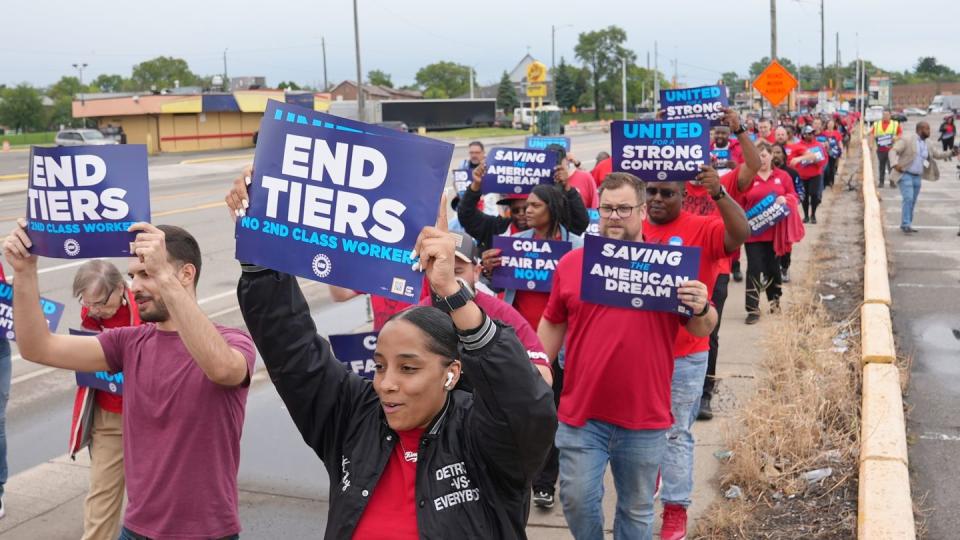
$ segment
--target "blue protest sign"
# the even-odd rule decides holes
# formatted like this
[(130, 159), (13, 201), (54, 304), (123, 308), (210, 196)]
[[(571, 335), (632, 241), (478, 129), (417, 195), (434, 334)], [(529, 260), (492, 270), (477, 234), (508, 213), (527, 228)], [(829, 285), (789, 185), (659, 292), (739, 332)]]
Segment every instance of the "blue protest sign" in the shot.
[(751, 236), (756, 236), (762, 233), (782, 220), (789, 215), (789, 207), (784, 204), (777, 204), (775, 194), (768, 194), (755, 205), (745, 212), (751, 231)]
[(441, 195), (454, 145), (418, 136), (366, 125), (299, 107), (270, 101), (261, 123), (250, 191), (250, 207), (236, 225), (236, 259), (330, 284), (415, 304), (420, 295), (422, 274), (412, 269), (411, 252), (422, 227), (435, 224)]
[(355, 373), (364, 378), (372, 380), (375, 372), (374, 363), (374, 352), (376, 348), (378, 334), (374, 332), (367, 333), (332, 335), (328, 337), (335, 356), (344, 365), (346, 369)]
[(456, 169), (452, 171), (454, 187), (457, 194), (462, 196), (462, 195), (468, 187), (472, 181), (471, 176), (471, 172), (467, 169)]
[(28, 232), (33, 243), (31, 253), (47, 257), (70, 258), (119, 257), (130, 255), (130, 244), (136, 235), (126, 231), (133, 223), (150, 220), (150, 205), (146, 147), (142, 145), (111, 145), (107, 146), (33, 147), (31, 151), (27, 205)]
[(710, 121), (710, 125), (720, 125), (723, 115), (723, 110), (728, 104), (727, 88), (721, 85), (713, 85), (693, 88), (671, 89), (660, 90), (660, 107), (664, 112), (664, 120), (699, 119), (705, 119)]
[[(122, 395), (123, 383), (123, 372), (112, 373), (107, 371), (99, 371), (97, 372), (76, 372), (75, 375), (77, 385), (117, 395)], [(95, 332), (74, 329), (72, 327), (69, 331), (70, 335), (87, 336), (96, 336)]]
[(682, 304), (677, 296), (678, 287), (684, 282), (697, 279), (699, 271), (700, 247), (639, 243), (587, 235), (584, 239), (581, 297), (583, 301), (620, 307), (692, 315), (690, 308)]
[(585, 234), (592, 235), (600, 235), (599, 227), (599, 223), (600, 217), (598, 209), (588, 209), (587, 210), (589, 221)]
[(729, 161), (732, 159), (731, 154), (729, 147), (727, 148), (714, 148), (710, 150), (711, 164), (714, 165), (718, 163), (724, 163)]
[[(10, 340), (15, 340), (14, 324), (13, 317), (13, 285), (6, 282), (0, 281), (0, 338), (4, 338)], [(65, 308), (64, 304), (41, 297), (40, 302), (41, 308), (47, 324), (50, 331), (55, 333)]]
[(557, 154), (552, 151), (542, 150), (507, 148), (494, 148), (487, 154), (485, 174), (482, 179), (482, 192), (487, 193), (529, 193), (536, 185), (554, 183), (553, 176), (557, 161)]
[(709, 125), (707, 121), (701, 120), (652, 121), (613, 121), (611, 127), (613, 171), (631, 173), (645, 181), (692, 181), (699, 172), (699, 167), (707, 162), (709, 155)]
[(561, 257), (571, 250), (571, 243), (566, 241), (544, 240), (503, 236), (495, 236), (491, 247), (501, 250), (502, 264), (493, 271), (492, 283), (495, 288), (545, 292), (552, 290), (553, 274)]
[(548, 146), (556, 144), (562, 146), (565, 152), (569, 152), (571, 147), (571, 141), (569, 137), (561, 136), (547, 136), (531, 135), (533, 136), (526, 136), (525, 143), (526, 148), (543, 150), (547, 148)]

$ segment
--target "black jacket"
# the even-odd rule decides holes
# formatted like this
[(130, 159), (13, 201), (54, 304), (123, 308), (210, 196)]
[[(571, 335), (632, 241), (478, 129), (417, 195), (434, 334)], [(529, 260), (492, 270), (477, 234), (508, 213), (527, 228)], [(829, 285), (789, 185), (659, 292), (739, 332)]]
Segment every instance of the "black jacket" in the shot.
[[(490, 216), (477, 209), (482, 193), (474, 191), (468, 187), (465, 191), (459, 203), (457, 210), (458, 218), (465, 231), (476, 240), (481, 251), (492, 248), (492, 238), (503, 233), (509, 228), (511, 220), (500, 216)], [(564, 224), (570, 233), (576, 235), (582, 235), (589, 225), (589, 218), (584, 204), (579, 192), (572, 188), (564, 191), (570, 212), (570, 224)]]
[[(476, 336), (462, 338), (460, 353), (464, 371), (469, 372), (475, 393), (451, 391), (442, 412), (431, 422), (420, 442), (416, 484), (417, 520), (421, 539), (507, 539), (524, 538), (531, 481), (549, 451), (558, 424), (552, 391), (531, 363), (512, 329), (489, 322)], [(303, 437), (322, 460), (330, 477), (330, 504), (325, 538), (350, 538), (399, 438), (386, 423), (382, 407), (372, 385), (343, 367), (334, 356), (327, 341), (318, 335), (307, 304), (294, 277), (268, 270), (250, 271), (246, 268), (237, 290), (244, 319), (276, 388)]]

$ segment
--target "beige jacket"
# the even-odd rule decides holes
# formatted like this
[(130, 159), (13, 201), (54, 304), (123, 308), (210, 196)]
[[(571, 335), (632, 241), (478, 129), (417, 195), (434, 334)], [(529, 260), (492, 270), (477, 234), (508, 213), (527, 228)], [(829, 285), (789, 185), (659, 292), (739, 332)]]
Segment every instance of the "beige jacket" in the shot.
[[(890, 151), (890, 162), (892, 166), (898, 165), (904, 170), (909, 168), (916, 156), (918, 134), (915, 132), (904, 134), (896, 140)], [(921, 175), (922, 180), (935, 181), (939, 179), (939, 171), (935, 159), (944, 159), (950, 156), (950, 152), (943, 152), (933, 140), (929, 138), (926, 141), (928, 152), (928, 158)], [(891, 182), (899, 183), (902, 173), (893, 168), (890, 172)]]

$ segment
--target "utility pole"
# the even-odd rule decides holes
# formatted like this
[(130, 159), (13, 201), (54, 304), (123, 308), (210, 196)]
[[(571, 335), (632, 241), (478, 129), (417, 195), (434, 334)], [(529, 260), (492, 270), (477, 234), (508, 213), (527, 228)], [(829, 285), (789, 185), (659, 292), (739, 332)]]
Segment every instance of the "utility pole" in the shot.
[[(71, 65), (79, 71), (80, 93), (81, 107), (85, 106), (84, 86), (83, 81), (83, 70), (89, 65), (86, 63), (75, 63)], [(82, 127), (86, 128), (86, 116), (82, 120)]]
[(324, 79), (323, 77), (324, 82), (323, 89), (324, 92), (328, 90), (327, 67), (326, 53), (325, 42), (325, 38), (321, 37), (322, 54), (323, 64), (323, 73)]
[(770, 56), (771, 60), (777, 59), (777, 34), (776, 11), (776, 0), (770, 0), (771, 35), (771, 51)]
[(227, 54), (228, 50), (226, 47), (223, 52), (223, 70), (224, 88), (225, 90), (229, 88), (229, 83), (227, 67)]
[(657, 40), (654, 43), (654, 73), (653, 71), (654, 81), (653, 95), (654, 105), (654, 111), (659, 111), (659, 98), (660, 84), (658, 70), (658, 49)]
[(359, 32), (357, 0), (353, 0), (354, 21), (355, 39), (357, 87), (358, 117), (359, 122), (365, 121), (364, 113), (365, 106), (365, 102), (362, 81), (362, 75)]
[(627, 119), (627, 92), (626, 61), (626, 57), (621, 57), (622, 69), (622, 107), (623, 109), (622, 114), (622, 118), (625, 122)]
[(826, 76), (825, 53), (825, 19), (824, 0), (821, 0), (820, 4), (821, 26), (821, 90), (827, 86)]
[(841, 68), (841, 60), (839, 44), (839, 32), (836, 32), (835, 42), (836, 52), (835, 77), (835, 99), (839, 102), (842, 95), (842, 83), (840, 70)]

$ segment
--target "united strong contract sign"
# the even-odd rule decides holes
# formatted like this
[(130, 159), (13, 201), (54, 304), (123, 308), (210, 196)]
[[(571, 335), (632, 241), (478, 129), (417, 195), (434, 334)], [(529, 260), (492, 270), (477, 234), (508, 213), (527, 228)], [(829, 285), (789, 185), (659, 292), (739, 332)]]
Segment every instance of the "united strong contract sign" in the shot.
[(247, 216), (238, 220), (236, 231), (236, 256), (239, 260), (347, 288), (412, 303), (420, 297), (422, 274), (412, 269), (412, 251), (422, 227), (435, 224), (453, 145), (347, 120), (287, 104), (270, 101), (260, 128)]

